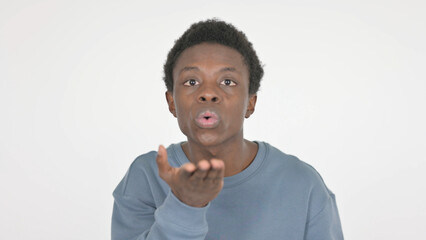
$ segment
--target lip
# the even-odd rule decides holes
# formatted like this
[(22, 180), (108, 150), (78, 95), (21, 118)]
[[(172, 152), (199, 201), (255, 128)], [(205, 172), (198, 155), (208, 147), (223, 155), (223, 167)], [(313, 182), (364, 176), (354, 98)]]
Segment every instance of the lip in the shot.
[(203, 110), (205, 111), (201, 111), (197, 116), (195, 120), (196, 125), (201, 128), (213, 128), (217, 127), (220, 121), (219, 115), (214, 111), (210, 110)]

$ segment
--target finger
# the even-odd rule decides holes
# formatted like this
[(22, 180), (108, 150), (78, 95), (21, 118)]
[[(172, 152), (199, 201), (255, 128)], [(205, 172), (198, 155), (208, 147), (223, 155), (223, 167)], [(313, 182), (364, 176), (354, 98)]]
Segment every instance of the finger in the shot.
[(206, 175), (206, 176), (204, 180), (207, 181), (211, 182), (215, 181), (215, 180), (218, 176), (219, 169), (217, 169), (211, 168)]
[(224, 162), (221, 160), (213, 159), (210, 161), (211, 165), (211, 169), (208, 174), (207, 179), (211, 180), (212, 181), (219, 181), (223, 179), (224, 171)]
[(223, 161), (218, 159), (211, 159), (211, 162), (210, 160), (213, 169), (218, 170), (224, 170), (225, 166)]
[(172, 170), (173, 169), (168, 162), (167, 152), (164, 146), (160, 145), (158, 151), (156, 159), (157, 164), (159, 171), (159, 173), (160, 177), (165, 178), (163, 177), (168, 178), (170, 175), (170, 173)]
[(223, 161), (219, 160), (221, 162), (218, 174), (218, 178), (222, 180), (223, 181), (225, 173), (225, 165)]
[(185, 163), (184, 166), (183, 164), (179, 170), (179, 174), (178, 172), (180, 178), (183, 179), (187, 179), (191, 177), (191, 176), (197, 168), (196, 167), (193, 163)]
[(191, 180), (197, 181), (201, 181), (206, 177), (208, 172), (210, 168), (210, 164), (209, 162), (205, 160), (202, 160), (198, 162), (196, 171), (194, 171), (193, 176), (192, 174)]

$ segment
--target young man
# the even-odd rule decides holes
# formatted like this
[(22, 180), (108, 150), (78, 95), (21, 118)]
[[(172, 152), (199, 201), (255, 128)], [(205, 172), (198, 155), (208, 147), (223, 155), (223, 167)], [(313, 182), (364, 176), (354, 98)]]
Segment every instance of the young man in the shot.
[(187, 137), (187, 141), (171, 145), (166, 149), (160, 145), (158, 152), (152, 152), (139, 156), (132, 164), (126, 175), (114, 191), (115, 198), (112, 221), (112, 240), (143, 239), (173, 239), (177, 240), (208, 239), (242, 239), (246, 240), (283, 239), (293, 240), (300, 239), (343, 239), (342, 232), (334, 195), (326, 186), (318, 173), (309, 165), (290, 155), (285, 154), (265, 142), (253, 142), (243, 138), (243, 121), (254, 112), (259, 84), (263, 74), (263, 69), (254, 50), (244, 34), (231, 25), (217, 20), (207, 20), (192, 25), (175, 43), (168, 55), (164, 68), (167, 89), (166, 96), (170, 112), (177, 118), (180, 129)]

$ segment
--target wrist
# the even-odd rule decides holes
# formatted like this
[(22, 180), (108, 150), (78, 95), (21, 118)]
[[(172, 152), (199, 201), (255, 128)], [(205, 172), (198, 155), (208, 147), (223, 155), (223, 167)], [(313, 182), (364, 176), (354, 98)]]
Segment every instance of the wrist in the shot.
[(206, 207), (209, 203), (210, 202), (195, 202), (182, 196), (175, 191), (173, 190), (171, 190), (172, 194), (182, 203), (191, 207), (200, 208)]

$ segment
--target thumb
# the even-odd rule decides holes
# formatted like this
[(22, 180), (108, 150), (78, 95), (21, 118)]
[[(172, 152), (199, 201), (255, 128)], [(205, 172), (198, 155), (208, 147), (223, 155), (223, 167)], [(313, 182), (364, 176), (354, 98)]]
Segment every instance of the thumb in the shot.
[(156, 159), (157, 164), (159, 172), (160, 177), (164, 179), (164, 180), (168, 179), (173, 168), (170, 165), (168, 161), (167, 152), (164, 146), (160, 145), (158, 151), (158, 153)]

